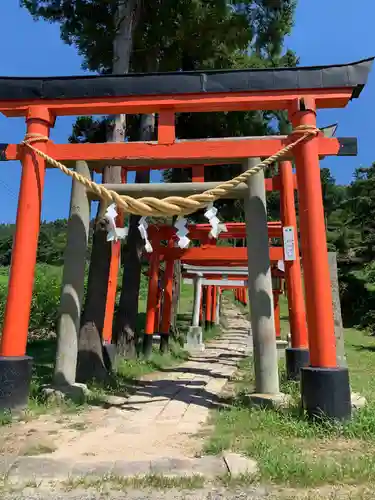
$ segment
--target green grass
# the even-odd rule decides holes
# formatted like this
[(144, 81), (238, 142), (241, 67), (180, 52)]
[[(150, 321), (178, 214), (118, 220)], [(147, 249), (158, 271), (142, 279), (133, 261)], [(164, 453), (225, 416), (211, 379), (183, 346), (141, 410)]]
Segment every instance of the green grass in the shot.
[(97, 491), (102, 491), (106, 489), (122, 491), (130, 488), (135, 489), (145, 489), (162, 490), (171, 489), (188, 490), (202, 488), (204, 485), (204, 478), (199, 475), (194, 475), (183, 477), (170, 477), (158, 474), (149, 474), (144, 476), (122, 477), (114, 475), (110, 475), (106, 477), (95, 479), (87, 477), (69, 479), (62, 484), (66, 491), (71, 491), (78, 488), (85, 489), (93, 489)]
[(355, 413), (350, 422), (339, 425), (327, 422), (309, 423), (299, 409), (299, 387), (294, 383), (286, 383), (283, 376), (282, 391), (293, 395), (294, 404), (288, 410), (268, 410), (249, 407), (246, 395), (253, 389), (253, 368), (249, 359), (242, 363), (240, 379), (235, 388), (233, 406), (216, 412), (213, 417), (215, 430), (206, 443), (206, 453), (217, 454), (227, 449), (243, 453), (258, 461), (260, 470), (259, 480), (291, 486), (314, 486), (326, 484), (363, 484), (375, 481), (375, 340), (356, 330), (345, 330), (347, 357), (351, 374), (352, 390), (363, 393), (367, 398), (369, 403), (366, 408)]

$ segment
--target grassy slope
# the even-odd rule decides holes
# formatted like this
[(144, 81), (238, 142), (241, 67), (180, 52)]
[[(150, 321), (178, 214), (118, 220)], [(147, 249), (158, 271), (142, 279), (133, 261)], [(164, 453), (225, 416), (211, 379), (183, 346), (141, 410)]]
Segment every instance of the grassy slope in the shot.
[[(253, 369), (249, 359), (242, 364), (240, 380), (235, 384), (233, 406), (214, 414), (215, 431), (206, 444), (206, 451), (210, 453), (219, 453), (226, 448), (242, 452), (259, 461), (261, 480), (293, 486), (311, 486), (324, 484), (353, 483), (367, 483), (375, 481), (375, 340), (364, 333), (353, 329), (345, 330), (347, 356), (351, 377), (352, 390), (357, 391), (366, 396), (369, 404), (366, 408), (355, 414), (351, 422), (337, 426), (321, 422), (313, 424), (306, 421), (299, 409), (299, 384), (285, 382), (284, 367), (281, 365), (282, 381), (282, 390), (294, 396), (294, 406), (288, 410), (274, 411), (249, 408), (246, 396), (253, 384)], [(285, 301), (281, 308), (285, 333)]]

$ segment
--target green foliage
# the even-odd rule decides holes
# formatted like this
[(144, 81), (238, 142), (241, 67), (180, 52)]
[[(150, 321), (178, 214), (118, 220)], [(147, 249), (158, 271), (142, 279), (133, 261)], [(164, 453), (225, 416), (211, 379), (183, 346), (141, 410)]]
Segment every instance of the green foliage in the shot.
[(365, 168), (358, 168), (355, 172), (355, 178), (348, 189), (345, 205), (348, 215), (348, 223), (357, 230), (360, 237), (359, 245), (355, 248), (356, 256), (361, 256), (367, 261), (373, 260), (375, 256), (375, 199), (374, 195), (375, 191), (375, 162), (371, 167)]
[(370, 285), (375, 285), (375, 261), (371, 261), (371, 262), (367, 264), (364, 266), (364, 270), (366, 278), (367, 283)]
[[(62, 266), (64, 259), (64, 254), (67, 238), (67, 219), (59, 219), (52, 222), (42, 222), (39, 237), (37, 258), (37, 262), (47, 264), (53, 266)], [(9, 266), (11, 262), (11, 257), (13, 242), (13, 236), (15, 232), (15, 224), (0, 224), (0, 266)], [(89, 238), (88, 255), (90, 254), (91, 238)]]
[[(139, 1), (138, 25), (135, 30), (131, 63), (131, 71), (145, 71), (149, 59), (158, 60), (159, 70), (163, 71), (190, 70), (200, 68), (222, 68), (227, 66), (231, 59), (239, 59), (249, 51), (254, 52), (260, 61), (267, 52), (274, 59), (280, 57), (284, 38), (292, 29), (296, 0), (195, 0), (190, 2), (173, 0), (154, 0), (151, 9), (149, 3)], [(20, 5), (28, 9), (35, 19), (42, 18), (51, 22), (59, 22), (62, 40), (66, 43), (75, 46), (83, 59), (83, 65), (86, 69), (103, 73), (111, 72), (113, 61), (113, 41), (116, 33), (115, 14), (120, 0), (20, 0)], [(294, 58), (289, 51), (285, 58)]]
[[(49, 333), (55, 331), (58, 314), (60, 300), (61, 282), (61, 269), (43, 265), (37, 267), (34, 284), (34, 289), (32, 299), (31, 312), (29, 330), (34, 339), (36, 336), (44, 336)], [(8, 288), (7, 283), (0, 282), (0, 322), (2, 325), (4, 317), (6, 300)]]

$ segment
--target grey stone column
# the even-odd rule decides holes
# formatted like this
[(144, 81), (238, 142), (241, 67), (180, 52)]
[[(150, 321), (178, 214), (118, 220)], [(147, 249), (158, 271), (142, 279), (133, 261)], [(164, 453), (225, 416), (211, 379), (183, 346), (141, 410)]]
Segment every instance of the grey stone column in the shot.
[(336, 355), (337, 365), (340, 367), (347, 367), (345, 352), (344, 335), (342, 319), (341, 308), (337, 267), (337, 257), (336, 252), (328, 252), (328, 257), (330, 273), (332, 296), (334, 316), (336, 347)]
[[(72, 186), (70, 206), (70, 212), (67, 230), (67, 243), (65, 252), (60, 309), (57, 330), (58, 339), (54, 378), (54, 385), (59, 386), (71, 385), (75, 383), (79, 333), (81, 312), (84, 290), (84, 284), (90, 217), (90, 202), (88, 198), (86, 188), (80, 183), (73, 181)], [(91, 178), (90, 171), (86, 162), (79, 160), (76, 164), (76, 171), (86, 177)]]
[(196, 276), (194, 279), (194, 301), (192, 321), (192, 325), (189, 329), (187, 336), (186, 342), (184, 348), (190, 352), (193, 352), (197, 350), (200, 351), (204, 350), (203, 338), (203, 334), (202, 329), (199, 324), (200, 316), (200, 307), (202, 295), (202, 277)]
[[(262, 171), (252, 176), (248, 179), (248, 194), (245, 198), (245, 213), (248, 257), (248, 279), (249, 301), (254, 352), (255, 382), (255, 393), (270, 395), (279, 393), (278, 359), (276, 344), (276, 337), (273, 308), (272, 284), (269, 251), (265, 184), (264, 173)], [(243, 172), (260, 162), (259, 158), (249, 158), (243, 165)]]

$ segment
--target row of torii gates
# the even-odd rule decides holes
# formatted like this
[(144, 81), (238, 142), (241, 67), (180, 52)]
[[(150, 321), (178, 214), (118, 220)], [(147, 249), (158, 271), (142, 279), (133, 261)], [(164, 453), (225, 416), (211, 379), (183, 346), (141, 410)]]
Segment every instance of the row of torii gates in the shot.
[[(146, 314), (144, 353), (147, 357), (151, 351), (153, 333), (160, 334), (160, 349), (163, 353), (167, 348), (170, 330), (174, 262), (178, 259), (183, 265), (183, 276), (185, 283), (194, 284), (194, 306), (192, 316), (192, 325), (187, 338), (186, 349), (204, 349), (201, 325), (215, 323), (217, 314), (220, 292), (225, 289), (236, 289), (236, 299), (247, 305), (247, 291), (248, 260), (246, 247), (216, 246), (216, 242), (208, 236), (212, 227), (208, 224), (188, 225), (189, 239), (199, 241), (200, 246), (183, 249), (175, 248), (176, 233), (171, 226), (150, 226), (149, 233), (154, 251), (150, 259), (149, 280)], [(299, 379), (299, 369), (308, 362), (308, 353), (307, 330), (299, 259), (294, 258), (288, 261), (287, 271), (288, 279), (291, 283), (289, 290), (289, 303), (294, 306), (290, 311), (291, 325), (302, 324), (302, 328), (298, 330), (303, 339), (297, 338), (292, 343), (294, 349), (298, 346), (299, 355), (288, 356), (288, 372), (291, 379)], [(278, 306), (284, 272), (277, 267), (278, 263), (283, 263), (284, 256), (283, 247), (270, 246), (269, 255), (272, 268), (272, 288), (276, 337), (280, 339), (280, 319)], [(290, 162), (282, 162), (280, 169), (285, 172), (286, 184), (291, 191), (283, 190), (282, 199), (292, 200), (288, 205), (291, 217), (286, 216), (286, 220), (296, 221), (294, 198), (295, 179)], [(219, 234), (219, 240), (246, 240), (246, 223), (227, 223), (225, 232)], [(280, 222), (268, 222), (268, 238), (281, 240), (283, 229)], [(113, 299), (107, 303), (109, 321), (105, 321), (105, 325), (111, 325), (114, 307), (114, 292), (107, 295)], [(160, 270), (159, 265), (160, 261), (165, 261), (165, 270), (162, 276), (162, 284), (159, 276)], [(105, 340), (110, 343), (112, 328), (105, 328)], [(276, 183), (267, 182), (266, 185), (270, 190)], [(168, 245), (160, 248), (160, 241), (167, 241)], [(205, 302), (205, 319), (203, 315), (203, 302)], [(117, 283), (114, 275), (111, 283)], [(295, 352), (291, 349), (289, 353)]]
[[(104, 185), (113, 192), (148, 201), (144, 197), (185, 196), (210, 190), (218, 184), (195, 181), (198, 174), (204, 182), (204, 168), (237, 163), (246, 171), (262, 158), (268, 158), (288, 145), (294, 144), (279, 159), (279, 185), (282, 195), (282, 222), (284, 230), (289, 227), (295, 259), (286, 260), (282, 249), (269, 248), (265, 193), (267, 182), (262, 170), (220, 197), (244, 198), (247, 248), (225, 249), (231, 262), (236, 259), (243, 265), (245, 252), (248, 263), (248, 287), (253, 339), (257, 397), (267, 399), (280, 394), (272, 295), (271, 252), (279, 252), (277, 260), (284, 260), (290, 311), (293, 356), (304, 360), (300, 373), (302, 405), (310, 416), (324, 413), (331, 418), (346, 419), (351, 415), (350, 389), (348, 368), (337, 366), (332, 301), (320, 176), (319, 160), (327, 155), (355, 154), (357, 139), (328, 137), (316, 129), (316, 115), (319, 108), (344, 108), (351, 99), (358, 97), (366, 82), (373, 60), (369, 59), (347, 65), (287, 68), (182, 72), (173, 73), (37, 78), (0, 78), (0, 110), (6, 117), (24, 117), (26, 121), (26, 140), (16, 144), (2, 144), (0, 150), (0, 160), (19, 160), (23, 163), (7, 302), (0, 349), (0, 408), (16, 408), (27, 403), (32, 361), (26, 354), (27, 337), (35, 268), (45, 172), (53, 159), (90, 177), (92, 169), (99, 172), (107, 165), (122, 166), (129, 170), (175, 168), (193, 165), (193, 182), (180, 184)], [(217, 138), (194, 140), (176, 140), (175, 119), (177, 113), (251, 111), (286, 111), (294, 128), (291, 134), (283, 136)], [(122, 114), (158, 114), (157, 141), (95, 144), (56, 144), (48, 138), (57, 116), (98, 115)], [(78, 334), (83, 292), (85, 254), (82, 250), (86, 244), (90, 201), (95, 199), (92, 182), (88, 189), (74, 180), (72, 199), (80, 199), (79, 205), (72, 204), (65, 265), (59, 329), (63, 323), (71, 332)], [(155, 276), (156, 263), (167, 256), (179, 259), (179, 249), (159, 247), (151, 254), (148, 319), (146, 323), (145, 344), (146, 352), (153, 332)], [(197, 265), (203, 252), (205, 261), (215, 262), (215, 252), (224, 252), (223, 246), (185, 249), (184, 259)], [(304, 295), (302, 291), (294, 205), (294, 185), (291, 162), (295, 160), (299, 209), (299, 226), (304, 282)], [(82, 228), (77, 236), (77, 220)], [(304, 312), (304, 303), (306, 308), (307, 329)], [(63, 170), (55, 160), (54, 166)], [(170, 232), (164, 236), (170, 241)]]

